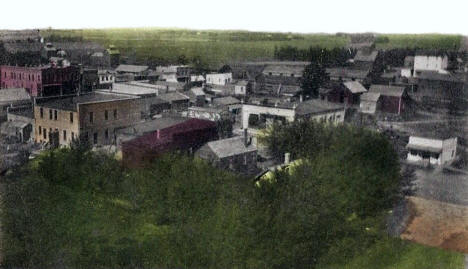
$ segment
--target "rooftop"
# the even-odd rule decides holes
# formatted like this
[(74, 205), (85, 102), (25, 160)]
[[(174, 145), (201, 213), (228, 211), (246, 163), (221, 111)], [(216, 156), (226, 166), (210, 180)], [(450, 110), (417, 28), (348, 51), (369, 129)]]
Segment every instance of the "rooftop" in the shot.
[(180, 123), (184, 122), (188, 120), (188, 118), (178, 117), (164, 117), (158, 118), (153, 120), (142, 122), (130, 127), (125, 128), (118, 131), (121, 134), (136, 136), (140, 136), (148, 133), (167, 128)]
[(148, 70), (149, 67), (148, 66), (136, 65), (132, 65), (120, 64), (115, 70), (116, 72), (129, 73), (140, 73)]
[(338, 104), (325, 101), (316, 99), (311, 99), (306, 101), (305, 101), (298, 104), (295, 110), (297, 115), (301, 115), (318, 114), (323, 113), (328, 111), (332, 111), (341, 110), (345, 108), (343, 106)]
[(149, 87), (124, 83), (115, 83), (114, 82), (112, 90), (106, 90), (104, 91), (115, 93), (126, 94), (142, 96), (143, 95), (158, 95), (158, 90)]
[(244, 153), (257, 151), (257, 148), (253, 144), (245, 145), (243, 136), (234, 137), (215, 141), (207, 142), (207, 146), (215, 153), (218, 158), (223, 158), (231, 156), (239, 155)]
[(360, 70), (345, 68), (327, 68), (326, 71), (332, 77), (352, 78), (358, 79), (362, 79), (366, 78), (369, 73), (369, 71), (365, 70)]
[(356, 54), (354, 58), (354, 61), (369, 62), (373, 62), (376, 60), (378, 53), (378, 51), (373, 51), (369, 53), (363, 50), (359, 50)]
[(22, 88), (11, 88), (7, 89), (0, 89), (0, 103), (5, 103), (19, 101), (23, 101), (30, 100), (30, 97), (26, 89)]
[(160, 99), (167, 102), (172, 102), (176, 101), (189, 100), (190, 98), (184, 94), (183, 94), (179, 92), (171, 92), (167, 93), (161, 94), (157, 97)]
[(239, 104), (240, 102), (241, 101), (236, 98), (231, 96), (226, 96), (228, 97), (222, 97), (213, 99), (212, 101), (214, 105), (219, 105), (223, 106), (224, 105), (228, 105)]
[(85, 104), (110, 102), (126, 100), (137, 99), (140, 97), (130, 95), (111, 93), (104, 92), (100, 92), (93, 92), (77, 96), (71, 96), (63, 98), (56, 98), (47, 100), (37, 100), (37, 106), (38, 106), (56, 109), (60, 110), (77, 111), (78, 105)]
[(371, 85), (369, 92), (378, 93), (385, 96), (402, 97), (403, 94), (405, 90), (405, 87), (399, 86), (379, 85), (373, 84), (375, 85)]
[(298, 77), (302, 77), (303, 73), (305, 67), (301, 65), (267, 65), (263, 71), (264, 74), (272, 73), (276, 73), (293, 74)]
[(348, 81), (343, 83), (345, 87), (351, 91), (353, 93), (362, 93), (367, 92), (367, 89), (360, 83), (356, 81)]
[(380, 93), (376, 92), (366, 92), (362, 94), (360, 99), (362, 100), (360, 101), (377, 102), (381, 95)]

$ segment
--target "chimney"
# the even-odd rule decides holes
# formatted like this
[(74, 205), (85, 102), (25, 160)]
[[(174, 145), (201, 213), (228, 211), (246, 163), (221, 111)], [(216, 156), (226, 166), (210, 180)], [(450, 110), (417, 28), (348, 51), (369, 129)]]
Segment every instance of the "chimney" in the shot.
[(284, 158), (284, 164), (286, 164), (286, 165), (290, 163), (290, 153), (285, 153)]
[(244, 130), (244, 144), (246, 148), (248, 145), (248, 132), (247, 128), (245, 129)]

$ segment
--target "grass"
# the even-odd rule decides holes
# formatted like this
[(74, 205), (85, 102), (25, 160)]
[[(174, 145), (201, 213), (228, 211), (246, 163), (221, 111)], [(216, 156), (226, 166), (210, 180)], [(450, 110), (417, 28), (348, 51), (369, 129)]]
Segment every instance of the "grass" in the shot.
[[(314, 46), (329, 48), (342, 47), (349, 43), (349, 37), (344, 35), (324, 34), (307, 34), (237, 31), (203, 30), (196, 30), (161, 28), (111, 28), (103, 29), (65, 30), (54, 29), (44, 30), (42, 35), (49, 37), (81, 38), (88, 41), (94, 41), (106, 46), (113, 44), (121, 51), (122, 55), (132, 58), (141, 63), (151, 60), (160, 60), (175, 63), (182, 54), (189, 60), (198, 56), (207, 67), (218, 68), (224, 64), (234, 61), (261, 60), (273, 59), (275, 47), (291, 46), (304, 49)], [(426, 34), (382, 34), (377, 39), (377, 49), (403, 48), (440, 49), (452, 49), (457, 50), (460, 46), (462, 37), (458, 35)]]
[(377, 37), (376, 47), (381, 49), (404, 48), (418, 48), (432, 50), (444, 49), (449, 50), (458, 50), (461, 44), (462, 36), (460, 35), (434, 34), (384, 34)]
[(437, 269), (441, 268), (448, 269), (458, 269), (463, 268), (464, 258), (462, 254), (424, 246), (417, 244), (404, 241), (399, 239), (387, 238), (378, 242), (361, 255), (352, 259), (345, 264), (319, 266), (319, 269), (355, 269), (368, 268), (391, 269)]

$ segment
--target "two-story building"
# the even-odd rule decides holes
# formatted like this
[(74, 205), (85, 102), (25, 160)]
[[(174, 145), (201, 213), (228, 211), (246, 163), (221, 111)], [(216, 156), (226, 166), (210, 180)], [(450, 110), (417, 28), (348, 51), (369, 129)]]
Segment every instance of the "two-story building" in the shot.
[(210, 74), (206, 74), (206, 82), (207, 84), (220, 85), (224, 85), (229, 84), (232, 80), (232, 73), (212, 73)]

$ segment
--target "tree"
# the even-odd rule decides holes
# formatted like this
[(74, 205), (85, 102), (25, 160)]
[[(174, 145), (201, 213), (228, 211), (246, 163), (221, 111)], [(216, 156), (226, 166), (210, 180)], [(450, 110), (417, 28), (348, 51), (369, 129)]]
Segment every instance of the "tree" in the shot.
[(330, 78), (328, 74), (322, 64), (316, 62), (312, 62), (311, 64), (305, 67), (302, 78), (301, 85), (303, 90), (302, 94), (315, 98), (318, 97), (318, 89), (328, 82)]

